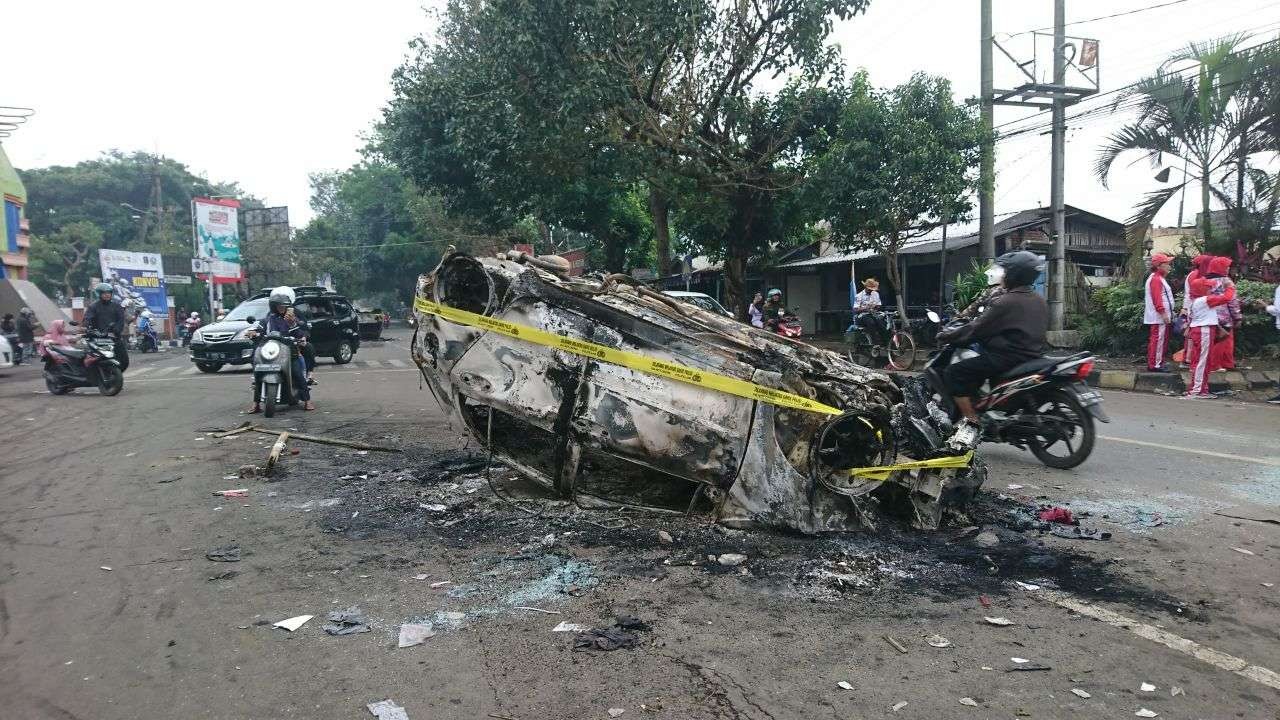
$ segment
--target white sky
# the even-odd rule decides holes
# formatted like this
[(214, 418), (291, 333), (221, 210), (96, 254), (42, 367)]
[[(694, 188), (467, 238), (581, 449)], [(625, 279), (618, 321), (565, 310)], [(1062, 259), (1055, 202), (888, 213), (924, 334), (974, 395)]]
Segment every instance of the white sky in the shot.
[[(215, 180), (234, 180), (269, 204), (288, 204), (293, 224), (301, 226), (310, 218), (308, 173), (350, 166), (366, 132), (389, 97), (389, 77), (405, 55), (410, 38), (432, 29), (421, 0), (367, 0), (361, 4), (328, 0), (223, 0), (214, 4), (167, 0), (48, 0), (7, 4), (0, 53), (0, 104), (33, 107), (38, 113), (3, 144), (17, 168), (73, 164), (109, 149), (158, 151)], [(895, 85), (919, 70), (949, 76), (960, 99), (978, 95), (979, 55), (978, 0), (874, 0), (868, 13), (840, 26), (835, 37), (851, 67), (866, 67), (876, 85)], [(1067, 28), (1069, 34), (1099, 38), (1103, 92), (1133, 81), (1185, 44), (1243, 30), (1267, 39), (1280, 32), (1280, 2), (1257, 0), (1189, 0), (1167, 7)], [(1145, 162), (1118, 173), (1108, 191), (1090, 175), (1097, 146), (1119, 119), (1103, 118), (1068, 132), (1067, 202), (1123, 221), (1142, 192), (1157, 187)], [(997, 213), (1048, 204), (1048, 136), (1030, 134), (997, 145)], [(1052, 24), (1052, 0), (994, 0), (994, 28), (997, 36)], [(1067, 0), (1067, 22), (1166, 3), (1171, 0)], [(996, 125), (1033, 112), (1016, 108), (996, 108)], [(1008, 62), (996, 51), (997, 87)], [(1176, 202), (1158, 219), (1167, 225), (1175, 222)], [(1188, 194), (1187, 223), (1194, 216), (1195, 197)]]

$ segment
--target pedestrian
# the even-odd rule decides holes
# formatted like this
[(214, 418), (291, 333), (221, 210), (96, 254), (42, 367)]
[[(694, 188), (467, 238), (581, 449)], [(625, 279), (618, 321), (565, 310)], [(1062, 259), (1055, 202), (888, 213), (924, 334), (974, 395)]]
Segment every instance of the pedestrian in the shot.
[(21, 307), (15, 324), (20, 348), (19, 357), (34, 358), (36, 354), (35, 341), (35, 327), (36, 323), (33, 311), (28, 307)]
[(764, 328), (763, 317), (764, 294), (758, 291), (754, 295), (748, 309), (749, 320), (751, 325), (758, 328)]
[(1215, 287), (1211, 294), (1220, 294), (1229, 293), (1232, 299), (1216, 308), (1219, 322), (1214, 345), (1214, 352), (1209, 361), (1209, 372), (1234, 369), (1234, 333), (1243, 318), (1240, 301), (1237, 294), (1235, 285), (1229, 276), (1232, 259), (1225, 257), (1215, 257), (1208, 263), (1206, 277), (1215, 281)]
[(1144, 323), (1149, 329), (1147, 348), (1147, 371), (1161, 373), (1168, 372), (1165, 362), (1174, 306), (1174, 297), (1166, 278), (1171, 268), (1172, 257), (1162, 253), (1155, 253), (1150, 260), (1151, 272), (1144, 284)]
[[(1274, 292), (1272, 303), (1268, 304), (1262, 300), (1255, 301), (1255, 307), (1272, 315), (1275, 319), (1275, 328), (1280, 332), (1280, 285), (1277, 285)], [(1274, 396), (1265, 402), (1275, 405), (1280, 405), (1280, 393)], [(1277, 390), (1280, 390), (1280, 378), (1277, 381)]]
[(0, 334), (9, 335), (16, 335), (16, 325), (13, 313), (6, 313), (0, 321)]
[(1216, 308), (1230, 301), (1235, 292), (1212, 295), (1216, 282), (1207, 278), (1196, 278), (1189, 285), (1191, 300), (1187, 305), (1189, 316), (1186, 338), (1186, 361), (1190, 367), (1191, 381), (1184, 399), (1200, 399), (1212, 397), (1208, 387), (1208, 367), (1218, 323)]

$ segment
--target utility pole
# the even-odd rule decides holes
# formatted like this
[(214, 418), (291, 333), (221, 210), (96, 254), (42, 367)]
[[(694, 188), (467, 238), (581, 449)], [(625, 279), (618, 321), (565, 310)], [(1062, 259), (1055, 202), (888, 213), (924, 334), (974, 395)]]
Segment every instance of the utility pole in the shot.
[(941, 313), (943, 308), (947, 305), (948, 301), (946, 293), (947, 237), (949, 218), (949, 208), (944, 213), (941, 240), (940, 256), (939, 287), (938, 293), (939, 301), (938, 311)]
[(981, 0), (980, 45), (981, 66), (980, 113), (984, 137), (980, 164), (979, 215), (980, 256), (984, 260), (992, 260), (995, 256), (994, 225), (994, 106), (992, 44), (992, 0)]
[(1052, 240), (1051, 261), (1049, 269), (1049, 289), (1050, 331), (1064, 330), (1065, 262), (1065, 246), (1066, 242), (1064, 196), (1065, 142), (1065, 111), (1066, 103), (1062, 89), (1065, 85), (1066, 59), (1064, 55), (1065, 35), (1065, 0), (1054, 0), (1054, 29), (1053, 60), (1054, 85), (1058, 90), (1052, 101), (1051, 196), (1052, 222)]

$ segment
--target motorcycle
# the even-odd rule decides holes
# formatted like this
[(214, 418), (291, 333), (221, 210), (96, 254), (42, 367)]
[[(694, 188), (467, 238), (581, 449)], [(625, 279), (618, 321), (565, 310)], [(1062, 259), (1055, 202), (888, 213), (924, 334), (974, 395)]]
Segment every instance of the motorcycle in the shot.
[(62, 395), (80, 387), (97, 387), (103, 396), (116, 396), (123, 388), (123, 373), (115, 356), (115, 339), (111, 334), (88, 330), (76, 347), (45, 344), (40, 345), (39, 352), (44, 362), (43, 376), (48, 390), (52, 395)]
[(788, 312), (784, 310), (779, 310), (777, 319), (767, 324), (770, 331), (783, 337), (790, 338), (800, 338), (802, 334), (802, 324), (795, 310)]
[(292, 338), (273, 332), (257, 335), (253, 358), (253, 391), (256, 401), (262, 405), (264, 416), (270, 418), (275, 415), (277, 404), (283, 403), (292, 406), (301, 402), (299, 382), (306, 382), (305, 378), (294, 379), (292, 355), (297, 342)]
[[(983, 441), (1004, 443), (1029, 451), (1046, 466), (1061, 469), (1072, 469), (1084, 462), (1092, 452), (1096, 439), (1095, 421), (1111, 422), (1102, 407), (1102, 394), (1084, 384), (1097, 360), (1086, 351), (1065, 357), (1042, 357), (1024, 362), (985, 384), (974, 399), (974, 408), (981, 417), (981, 437)], [(917, 399), (925, 405), (924, 412), (953, 424), (961, 418), (947, 389), (943, 374), (948, 365), (979, 355), (972, 347), (949, 344), (932, 356), (923, 371), (933, 397)], [(942, 318), (932, 310), (927, 313), (932, 322), (938, 323)], [(947, 325), (944, 330), (956, 328), (968, 321), (960, 320)]]
[(155, 352), (159, 352), (158, 345), (158, 337), (154, 331), (149, 329), (140, 329), (134, 333), (130, 339), (130, 350), (142, 353)]

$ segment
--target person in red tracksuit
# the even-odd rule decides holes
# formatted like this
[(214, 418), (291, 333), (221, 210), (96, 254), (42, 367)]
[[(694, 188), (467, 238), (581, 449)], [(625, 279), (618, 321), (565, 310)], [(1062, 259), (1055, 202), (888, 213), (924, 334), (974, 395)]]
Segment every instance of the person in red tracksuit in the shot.
[(1203, 276), (1214, 281), (1216, 285), (1211, 294), (1231, 293), (1232, 299), (1224, 305), (1218, 306), (1216, 310), (1219, 321), (1213, 352), (1209, 360), (1209, 372), (1234, 369), (1234, 337), (1235, 329), (1243, 319), (1241, 304), (1235, 292), (1235, 284), (1229, 276), (1232, 260), (1227, 257), (1214, 257), (1209, 263), (1207, 269)]
[(1161, 253), (1153, 254), (1150, 262), (1152, 270), (1144, 285), (1144, 322), (1149, 328), (1149, 335), (1147, 352), (1148, 370), (1154, 372), (1169, 372), (1165, 367), (1165, 356), (1167, 351), (1174, 304), (1173, 292), (1165, 279), (1171, 268), (1172, 257)]
[(1210, 294), (1216, 286), (1215, 281), (1207, 278), (1196, 278), (1189, 284), (1190, 299), (1186, 305), (1189, 316), (1186, 338), (1187, 344), (1186, 360), (1190, 368), (1191, 380), (1184, 398), (1197, 399), (1212, 397), (1208, 389), (1209, 359), (1212, 352), (1218, 321), (1216, 308), (1229, 302), (1234, 298), (1234, 288), (1222, 294)]

